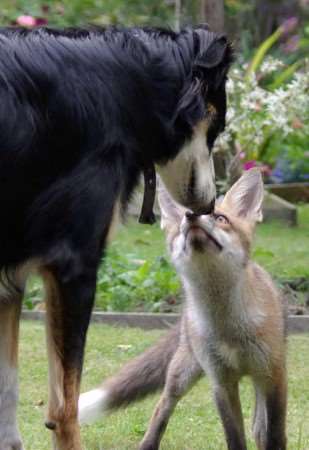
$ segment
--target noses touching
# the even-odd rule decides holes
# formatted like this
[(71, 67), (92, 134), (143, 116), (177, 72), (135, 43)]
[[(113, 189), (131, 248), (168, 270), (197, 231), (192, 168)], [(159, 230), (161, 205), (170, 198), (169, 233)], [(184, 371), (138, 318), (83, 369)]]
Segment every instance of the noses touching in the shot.
[(197, 218), (198, 218), (198, 214), (195, 213), (190, 211), (186, 211), (185, 215), (188, 222), (192, 223), (196, 222)]
[(185, 215), (187, 220), (191, 223), (195, 222), (198, 218), (199, 216), (204, 215), (209, 215), (213, 213), (214, 211), (215, 203), (215, 199), (213, 199), (207, 207), (196, 208), (192, 208), (192, 211), (186, 211)]

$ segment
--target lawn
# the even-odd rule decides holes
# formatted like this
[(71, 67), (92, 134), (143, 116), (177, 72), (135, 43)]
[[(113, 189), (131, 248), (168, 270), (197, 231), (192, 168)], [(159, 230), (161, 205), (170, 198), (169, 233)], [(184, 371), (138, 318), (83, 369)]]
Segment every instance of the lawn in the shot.
[[(47, 397), (47, 366), (43, 325), (37, 322), (24, 322), (21, 327), (20, 388), (19, 422), (26, 449), (30, 450), (46, 450), (50, 448), (49, 433), (43, 426)], [(162, 444), (162, 450), (216, 450), (225, 449), (223, 435), (217, 414), (214, 408), (207, 380), (203, 378), (179, 404), (171, 420)], [(106, 376), (111, 374), (128, 359), (139, 353), (157, 339), (162, 332), (156, 331), (147, 332), (136, 329), (115, 328), (106, 326), (92, 325), (88, 337), (84, 375), (83, 390), (92, 388)], [(309, 335), (297, 335), (289, 338), (288, 366), (289, 374), (288, 449), (293, 450), (309, 450)], [(135, 450), (145, 430), (157, 397), (148, 399), (105, 418), (104, 421), (83, 428), (82, 432), (86, 450)], [(241, 393), (248, 437), (249, 433), (253, 396), (249, 381), (242, 382)], [(125, 351), (118, 345), (125, 344), (130, 347)], [(250, 439), (249, 449), (255, 448)]]

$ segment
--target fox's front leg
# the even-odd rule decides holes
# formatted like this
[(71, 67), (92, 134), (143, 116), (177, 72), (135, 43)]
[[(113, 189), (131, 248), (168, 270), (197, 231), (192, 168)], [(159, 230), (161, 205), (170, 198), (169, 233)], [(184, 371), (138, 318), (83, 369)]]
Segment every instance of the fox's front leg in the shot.
[(285, 429), (287, 402), (287, 385), (285, 367), (274, 370), (272, 378), (272, 385), (267, 388), (266, 397), (267, 427), (266, 450), (286, 450), (286, 438)]
[(158, 404), (152, 417), (147, 431), (140, 445), (139, 450), (155, 450), (159, 449), (161, 439), (166, 428), (170, 417), (177, 403), (181, 398), (202, 374), (202, 370), (189, 348), (185, 345), (181, 345), (176, 352), (169, 366), (165, 387)]
[(266, 400), (265, 393), (263, 388), (259, 384), (255, 382), (255, 388), (256, 400), (254, 417), (252, 425), (252, 433), (256, 443), (258, 450), (265, 450), (266, 446), (267, 432), (267, 421)]
[(243, 422), (238, 386), (238, 381), (229, 381), (224, 383), (216, 385), (214, 390), (215, 400), (223, 425), (227, 443), (228, 450), (247, 450)]
[(255, 380), (256, 398), (256, 407), (253, 428), (253, 433), (257, 446), (259, 450), (286, 450), (286, 439), (285, 428), (287, 401), (287, 388), (285, 368), (274, 369), (272, 376), (262, 379)]

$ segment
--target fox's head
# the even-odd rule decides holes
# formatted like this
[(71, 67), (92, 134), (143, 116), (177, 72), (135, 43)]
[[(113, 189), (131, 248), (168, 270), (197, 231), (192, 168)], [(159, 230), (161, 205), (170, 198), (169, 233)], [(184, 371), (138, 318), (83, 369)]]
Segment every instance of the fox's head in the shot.
[(164, 189), (160, 189), (159, 202), (161, 210), (161, 226), (166, 232), (168, 245), (172, 260), (179, 272), (186, 272), (190, 269), (201, 271), (205, 270), (209, 266), (217, 266), (225, 272), (239, 268), (245, 267), (249, 257), (251, 243), (256, 222), (261, 221), (262, 217), (263, 185), (262, 178), (259, 170), (254, 169), (245, 172), (242, 176), (228, 191), (222, 201), (216, 203), (214, 213), (207, 215), (196, 215), (175, 203)]

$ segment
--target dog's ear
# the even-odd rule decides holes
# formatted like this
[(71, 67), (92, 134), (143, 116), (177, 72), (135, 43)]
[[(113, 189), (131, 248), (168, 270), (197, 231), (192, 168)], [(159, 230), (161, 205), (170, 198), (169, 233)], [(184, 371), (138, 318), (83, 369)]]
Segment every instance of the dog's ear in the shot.
[(229, 190), (226, 194), (220, 206), (233, 214), (247, 219), (253, 222), (261, 222), (263, 217), (262, 212), (262, 206), (264, 194), (264, 190), (262, 176), (260, 170), (255, 168), (245, 172), (239, 179)]
[(213, 35), (213, 33), (208, 33), (208, 39), (201, 39), (202, 49), (197, 56), (195, 62), (195, 66), (204, 69), (208, 69), (213, 68), (219, 65), (224, 59), (228, 46), (227, 38), (223, 35), (216, 37), (211, 36), (213, 40), (209, 39), (209, 35)]
[(233, 59), (233, 52), (232, 47), (227, 38), (224, 34), (218, 34), (211, 32), (204, 26), (198, 26), (194, 31), (196, 38), (196, 55), (193, 67), (193, 73), (206, 84), (207, 87), (216, 90), (223, 82), (226, 77), (229, 67)]
[(184, 60), (190, 60), (190, 80), (184, 86), (177, 108), (175, 115), (175, 119), (180, 120), (183, 126), (188, 125), (192, 127), (205, 116), (206, 110), (206, 105), (205, 100), (210, 92), (212, 97), (216, 99), (221, 98), (223, 92), (225, 97), (225, 81), (229, 67), (233, 59), (233, 53), (232, 48), (225, 35), (211, 32), (206, 25), (200, 25), (191, 32), (191, 38), (192, 52), (190, 56), (185, 52), (183, 56)]
[(175, 202), (165, 188), (162, 181), (160, 181), (158, 189), (158, 200), (161, 212), (161, 229), (167, 230), (171, 227), (175, 225), (180, 223), (184, 215), (185, 209)]

